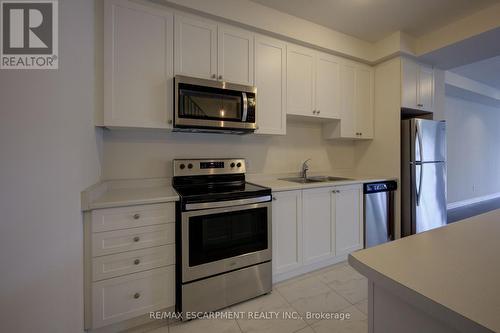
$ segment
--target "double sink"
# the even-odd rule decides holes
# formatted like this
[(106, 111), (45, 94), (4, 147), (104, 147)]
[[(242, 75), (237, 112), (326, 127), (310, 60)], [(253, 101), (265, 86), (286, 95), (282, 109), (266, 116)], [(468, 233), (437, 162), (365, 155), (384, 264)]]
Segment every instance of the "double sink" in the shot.
[(307, 178), (301, 177), (282, 178), (278, 179), (281, 180), (293, 182), (303, 184), (311, 183), (326, 182), (336, 181), (353, 180), (349, 178), (340, 177), (324, 176), (312, 176)]

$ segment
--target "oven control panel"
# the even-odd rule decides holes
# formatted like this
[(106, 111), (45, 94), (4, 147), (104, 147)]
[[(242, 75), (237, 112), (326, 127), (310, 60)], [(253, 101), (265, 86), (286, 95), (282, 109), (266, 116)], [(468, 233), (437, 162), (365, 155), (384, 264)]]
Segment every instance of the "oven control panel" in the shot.
[(238, 158), (240, 159), (175, 159), (173, 162), (173, 176), (188, 176), (205, 175), (228, 174), (246, 173), (245, 159)]

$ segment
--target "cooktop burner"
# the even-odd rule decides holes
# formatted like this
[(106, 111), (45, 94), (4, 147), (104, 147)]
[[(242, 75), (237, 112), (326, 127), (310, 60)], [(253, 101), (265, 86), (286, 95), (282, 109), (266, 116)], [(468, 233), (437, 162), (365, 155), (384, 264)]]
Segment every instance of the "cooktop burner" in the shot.
[(183, 203), (204, 202), (210, 201), (233, 200), (255, 197), (266, 195), (271, 195), (271, 189), (250, 183), (245, 180), (245, 159), (225, 159), (211, 160), (201, 159), (199, 160), (174, 160), (174, 176), (172, 182), (173, 186), (180, 196)]

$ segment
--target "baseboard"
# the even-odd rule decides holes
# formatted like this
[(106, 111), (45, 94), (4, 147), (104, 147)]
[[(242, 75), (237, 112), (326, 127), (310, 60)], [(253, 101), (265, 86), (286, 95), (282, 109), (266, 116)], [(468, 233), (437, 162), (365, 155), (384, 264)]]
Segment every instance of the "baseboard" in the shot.
[(500, 192), (496, 192), (498, 193), (493, 193), (488, 195), (472, 198), (447, 204), (447, 208), (448, 210), (465, 206), (493, 199), (498, 198), (500, 197)]

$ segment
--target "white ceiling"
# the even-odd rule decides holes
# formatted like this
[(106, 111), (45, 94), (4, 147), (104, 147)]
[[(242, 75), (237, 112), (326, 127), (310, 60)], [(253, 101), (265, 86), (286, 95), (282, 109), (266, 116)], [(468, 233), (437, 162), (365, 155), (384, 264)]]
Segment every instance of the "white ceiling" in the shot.
[(417, 37), (439, 28), (461, 18), (499, 2), (500, 0), (251, 0), (253, 1), (278, 10), (310, 21), (361, 39), (374, 42), (400, 30)]
[(500, 56), (496, 56), (491, 58), (452, 69), (451, 71), (468, 78), (482, 83), (500, 90)]

